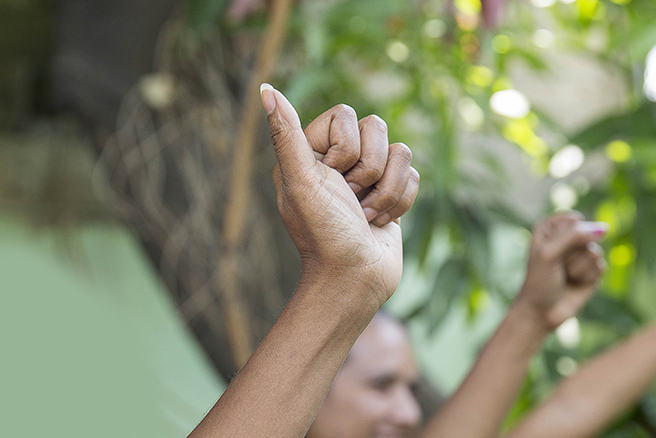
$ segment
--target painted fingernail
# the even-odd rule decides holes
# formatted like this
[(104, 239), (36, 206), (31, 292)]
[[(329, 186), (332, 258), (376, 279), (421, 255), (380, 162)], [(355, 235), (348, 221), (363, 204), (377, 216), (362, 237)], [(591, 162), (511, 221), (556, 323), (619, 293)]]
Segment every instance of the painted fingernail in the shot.
[(352, 190), (355, 194), (359, 193), (362, 189), (358, 184), (351, 182), (347, 184), (352, 188)]
[(365, 216), (369, 222), (371, 221), (378, 216), (378, 212), (375, 210), (371, 208), (363, 208), (363, 213), (364, 211)]
[(379, 226), (383, 226), (390, 222), (391, 220), (391, 216), (387, 213), (381, 214), (383, 215), (378, 216), (374, 222), (375, 225)]
[(577, 223), (577, 229), (584, 232), (591, 233), (596, 237), (601, 237), (608, 233), (610, 227), (608, 223), (599, 221), (595, 222), (591, 221), (581, 221)]
[(276, 101), (275, 97), (273, 93), (274, 88), (270, 84), (266, 83), (262, 83), (260, 86), (260, 92), (263, 105), (265, 110), (267, 114), (271, 114), (275, 109), (276, 105)]

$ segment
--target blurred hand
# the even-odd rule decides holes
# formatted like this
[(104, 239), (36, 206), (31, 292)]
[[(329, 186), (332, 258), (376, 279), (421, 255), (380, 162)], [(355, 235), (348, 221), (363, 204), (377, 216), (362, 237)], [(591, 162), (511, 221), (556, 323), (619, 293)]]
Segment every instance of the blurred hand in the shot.
[(565, 213), (550, 217), (536, 225), (533, 232), (533, 238), (530, 249), (527, 276), (518, 301), (529, 305), (537, 314), (548, 330), (552, 330), (569, 318), (577, 314), (594, 293), (606, 265), (603, 256), (603, 249), (595, 242), (604, 237), (607, 228), (605, 223), (584, 222), (581, 215), (577, 213)]
[[(354, 109), (344, 105), (337, 105), (317, 118), (303, 132), (296, 110), (278, 90), (262, 89), (262, 100), (268, 115), (271, 137), (278, 163), (273, 171), (279, 210), (286, 227), (300, 253), (303, 266), (302, 281), (320, 281), (327, 279), (361, 282), (370, 291), (370, 295), (358, 299), (374, 300), (373, 304), (379, 307), (391, 296), (398, 286), (402, 269), (402, 252), (401, 231), (398, 220), (412, 205), (418, 192), (419, 174), (411, 166), (411, 153), (408, 147), (399, 143), (388, 145), (386, 125), (379, 117), (371, 116), (358, 121)], [(359, 201), (356, 193), (367, 195)]]

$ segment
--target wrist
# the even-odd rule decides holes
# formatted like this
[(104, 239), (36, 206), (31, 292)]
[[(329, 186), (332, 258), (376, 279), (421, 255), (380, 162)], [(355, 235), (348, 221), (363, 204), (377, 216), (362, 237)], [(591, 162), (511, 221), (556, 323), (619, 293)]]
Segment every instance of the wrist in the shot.
[(524, 334), (531, 339), (537, 341), (540, 345), (546, 337), (555, 327), (551, 327), (548, 323), (544, 312), (528, 300), (524, 299), (520, 297), (509, 310), (507, 320), (512, 322), (514, 328)]
[(377, 312), (398, 288), (402, 272), (402, 263), (389, 263), (380, 256), (375, 261), (351, 259), (337, 263), (333, 259), (325, 260), (308, 257), (301, 257), (302, 263), (301, 281), (307, 284), (311, 282), (324, 285), (330, 290), (334, 288), (346, 289), (343, 293), (350, 296), (354, 299), (363, 301), (362, 305), (375, 307)]
[(313, 295), (318, 305), (324, 306), (331, 311), (342, 313), (356, 319), (370, 319), (382, 306), (387, 299), (393, 292), (388, 292), (381, 282), (373, 279), (371, 274), (362, 269), (341, 269), (333, 267), (322, 267), (318, 269), (310, 268), (304, 263), (296, 294)]

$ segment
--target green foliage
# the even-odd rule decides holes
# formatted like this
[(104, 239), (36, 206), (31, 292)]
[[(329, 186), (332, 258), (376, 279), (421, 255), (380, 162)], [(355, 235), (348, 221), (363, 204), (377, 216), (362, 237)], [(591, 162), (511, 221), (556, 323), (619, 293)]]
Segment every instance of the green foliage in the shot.
[[(523, 267), (516, 254), (525, 250), (528, 221), (507, 205), (504, 195), (509, 183), (503, 163), (487, 149), (471, 147), (472, 141), (503, 141), (516, 145), (530, 170), (539, 178), (548, 178), (548, 167), (555, 153), (566, 144), (577, 144), (586, 156), (604, 159), (609, 169), (602, 183), (592, 186), (575, 174), (552, 178), (575, 195), (574, 206), (592, 219), (609, 221), (612, 230), (605, 244), (609, 267), (601, 290), (579, 318), (581, 337), (578, 347), (566, 347), (554, 337), (535, 362), (519, 400), (508, 421), (508, 427), (541, 400), (567, 371), (630, 333), (656, 314), (651, 287), (656, 261), (656, 106), (642, 96), (642, 75), (646, 55), (656, 42), (656, 10), (654, 0), (581, 0), (557, 2), (540, 1), (542, 9), (528, 2), (508, 1), (502, 26), (485, 29), (479, 0), (401, 2), (397, 0), (346, 0), (333, 2), (307, 1), (295, 11), (284, 61), (285, 71), (295, 71), (288, 79), (277, 82), (298, 109), (305, 124), (332, 105), (345, 102), (353, 106), (361, 117), (374, 112), (388, 121), (390, 142), (402, 139), (414, 149), (414, 163), (422, 176), (420, 195), (406, 224), (406, 258), (431, 278), (425, 297), (404, 315), (409, 319), (424, 321), (430, 330), (437, 329), (454, 306), (465, 306), (470, 320), (475, 321), (486, 309), (485, 303), (491, 298), (509, 303), (520, 284)], [(621, 73), (630, 91), (624, 111), (592, 122), (588, 127), (573, 135), (536, 109), (507, 117), (494, 112), (489, 100), (496, 92), (513, 88), (509, 69), (519, 63), (548, 77), (551, 68), (543, 47), (551, 45), (557, 52), (579, 54)], [(655, 398), (651, 395), (609, 431), (607, 437), (640, 437), (651, 432), (656, 421)], [(462, 163), (466, 151), (475, 169)], [(554, 209), (555, 205), (544, 205), (544, 214)]]
[[(331, 4), (309, 2), (298, 13), (303, 16), (291, 39), (294, 50), (305, 55), (301, 70), (284, 90), (308, 122), (334, 103), (349, 102), (361, 116), (376, 112), (388, 122), (391, 142), (401, 138), (411, 146), (415, 154), (415, 164), (422, 176), (421, 194), (414, 208), (406, 244), (408, 257), (417, 257), (420, 266), (436, 275), (431, 295), (407, 316), (431, 318), (431, 327), (437, 328), (451, 304), (462, 302), (458, 298), (479, 296), (476, 291), (498, 292), (489, 279), (492, 255), (489, 240), (491, 231), (497, 223), (527, 224), (502, 201), (506, 180), (498, 176), (504, 172), (496, 157), (483, 151), (476, 152), (483, 171), (472, 173), (461, 168), (461, 130), (467, 129), (491, 136), (505, 128), (506, 120), (490, 113), (488, 100), (495, 91), (510, 87), (505, 67), (511, 58), (522, 59), (540, 68), (544, 67), (534, 46), (519, 44), (495, 53), (493, 38), (478, 25), (479, 16), (466, 12), (481, 9), (477, 2), (462, 2), (457, 4), (464, 12), (454, 15), (448, 12), (448, 5), (435, 2), (420, 5), (388, 0), (356, 0)], [(426, 262), (436, 232), (448, 233), (449, 257), (437, 264)], [(469, 307), (472, 319), (481, 308), (472, 297)], [(529, 29), (513, 29), (519, 39), (526, 37)], [(525, 6), (516, 4), (517, 14), (526, 14)], [(529, 143), (537, 138), (529, 126)], [(528, 126), (527, 121), (515, 121), (523, 127)], [(453, 272), (462, 275), (455, 280)]]
[[(513, 88), (508, 75), (511, 63), (521, 62), (548, 75), (548, 64), (541, 49), (535, 43), (536, 17), (544, 12), (520, 1), (508, 4), (506, 24), (495, 30), (483, 30), (476, 13), (457, 1), (455, 10), (442, 2), (411, 3), (386, 0), (354, 0), (329, 4), (310, 1), (301, 9), (291, 44), (295, 52), (304, 54), (300, 70), (284, 89), (308, 121), (333, 104), (349, 102), (361, 116), (375, 112), (389, 122), (390, 140), (404, 139), (414, 149), (414, 162), (422, 176), (422, 190), (411, 217), (406, 246), (407, 257), (416, 259), (424, 271), (434, 273), (430, 292), (405, 317), (424, 320), (429, 330), (435, 330), (453, 306), (466, 305), (470, 320), (475, 320), (485, 308), (485, 297), (492, 295), (508, 302), (519, 285), (495, 280), (495, 261), (508, 255), (490, 242), (501, 223), (526, 228), (528, 223), (504, 203), (503, 166), (490, 154), (475, 152), (483, 172), (465, 171), (462, 166), (463, 131), (472, 131), (481, 138), (504, 138), (520, 148), (532, 172), (544, 178), (555, 149), (563, 144), (549, 144), (542, 136), (545, 130), (562, 134), (567, 131), (534, 110), (519, 119), (499, 116), (490, 109), (490, 97), (497, 91)], [(578, 348), (568, 348), (551, 339), (535, 366), (507, 425), (513, 424), (546, 395), (566, 371), (630, 333), (650, 316), (636, 310), (633, 298), (637, 262), (656, 267), (656, 216), (656, 155), (653, 147), (656, 140), (655, 108), (636, 91), (626, 112), (598, 121), (563, 143), (578, 144), (588, 156), (606, 151), (609, 143), (617, 139), (628, 143), (633, 158), (625, 162), (613, 161), (608, 183), (594, 188), (578, 200), (578, 207), (589, 217), (610, 222), (613, 230), (606, 245), (609, 256), (609, 268), (602, 292), (594, 298), (580, 318), (581, 342)], [(572, 4), (555, 4), (549, 9), (564, 50), (583, 53), (625, 73), (628, 84), (639, 77), (647, 52), (656, 41), (653, 1), (634, 0), (627, 5), (595, 0), (579, 0)], [(656, 419), (644, 403), (614, 427), (609, 436), (643, 436), (649, 429), (639, 418)], [(445, 258), (430, 258), (434, 243), (447, 246)], [(601, 29), (607, 45), (590, 49), (590, 42)], [(614, 157), (621, 160), (622, 147), (615, 143)], [(639, 79), (632, 88), (639, 91), (642, 85)]]

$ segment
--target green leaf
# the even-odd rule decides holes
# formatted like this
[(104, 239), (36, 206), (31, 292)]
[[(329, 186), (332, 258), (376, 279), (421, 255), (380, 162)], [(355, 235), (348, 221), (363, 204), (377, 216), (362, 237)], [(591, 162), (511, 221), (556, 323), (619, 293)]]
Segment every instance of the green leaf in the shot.
[(427, 315), (430, 319), (428, 327), (431, 334), (437, 329), (449, 310), (451, 305), (458, 296), (465, 290), (467, 283), (465, 276), (465, 263), (462, 259), (456, 258), (451, 258), (442, 265), (437, 273), (432, 289), (433, 293), (428, 305), (428, 313)]
[(584, 149), (592, 149), (603, 146), (610, 141), (616, 139), (623, 139), (629, 141), (634, 138), (654, 138), (656, 135), (656, 103), (644, 101), (637, 109), (605, 118), (592, 124), (587, 128), (570, 138), (570, 142), (578, 145)]

